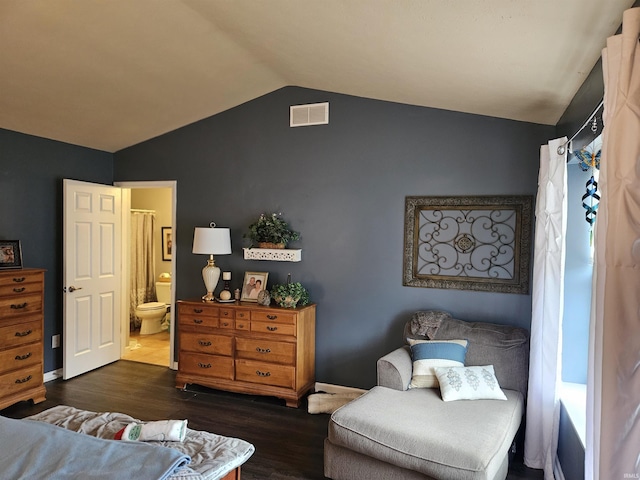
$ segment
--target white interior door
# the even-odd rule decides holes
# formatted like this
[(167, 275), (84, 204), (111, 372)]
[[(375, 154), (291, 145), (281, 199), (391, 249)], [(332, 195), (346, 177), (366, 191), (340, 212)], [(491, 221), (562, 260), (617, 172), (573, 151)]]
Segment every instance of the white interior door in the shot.
[(63, 368), (63, 378), (68, 379), (120, 359), (121, 327), (121, 234), (122, 230), (121, 207), (121, 190), (117, 187), (70, 180), (63, 181), (64, 237), (63, 283), (64, 287), (63, 315), (64, 319), (63, 338), (64, 359)]

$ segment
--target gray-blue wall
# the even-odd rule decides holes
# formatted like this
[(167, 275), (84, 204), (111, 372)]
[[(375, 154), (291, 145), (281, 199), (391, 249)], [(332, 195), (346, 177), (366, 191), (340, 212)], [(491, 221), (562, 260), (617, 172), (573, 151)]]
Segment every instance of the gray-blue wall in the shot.
[[(536, 193), (540, 145), (556, 135), (553, 127), (386, 102), (294, 87), (286, 87), (207, 119), (116, 153), (114, 164), (114, 181), (177, 180), (176, 278), (177, 298), (193, 298), (204, 294), (200, 270), (207, 259), (190, 253), (194, 226), (207, 226), (211, 220), (232, 230), (233, 255), (217, 257), (216, 264), (233, 272), (233, 287), (239, 286), (244, 271), (269, 271), (269, 285), (286, 280), (287, 273), (308, 287), (317, 306), (316, 376), (318, 381), (369, 388), (375, 383), (375, 359), (401, 344), (402, 326), (414, 311), (422, 309), (443, 309), (462, 319), (488, 321), (530, 327), (531, 295), (521, 295), (402, 287), (402, 271), (404, 198), (408, 195), (503, 195)], [(260, 212), (279, 211), (303, 237), (291, 247), (302, 248), (302, 263), (247, 261), (242, 258), (243, 233)], [(330, 125), (289, 128), (289, 105), (329, 101)]]
[(0, 203), (3, 207), (0, 217), (0, 239), (21, 241), (24, 267), (46, 268), (45, 285), (44, 371), (48, 372), (62, 367), (62, 349), (51, 349), (51, 336), (62, 333), (62, 179), (67, 178), (91, 182), (111, 184), (113, 180), (113, 158), (112, 154), (6, 130), (0, 128)]

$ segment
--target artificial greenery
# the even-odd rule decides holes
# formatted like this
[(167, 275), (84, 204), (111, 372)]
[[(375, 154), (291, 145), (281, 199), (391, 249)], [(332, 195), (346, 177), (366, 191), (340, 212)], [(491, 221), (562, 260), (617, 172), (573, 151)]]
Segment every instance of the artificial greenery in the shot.
[(297, 304), (303, 306), (309, 303), (310, 299), (307, 289), (299, 282), (290, 282), (292, 283), (278, 284), (273, 285), (271, 291), (271, 296), (280, 307), (295, 308)]
[(290, 242), (300, 239), (299, 233), (290, 229), (286, 221), (282, 220), (282, 213), (274, 213), (268, 214), (262, 213), (257, 220), (249, 226), (249, 232), (244, 234), (243, 236), (250, 239), (253, 243), (267, 242), (277, 244), (284, 244), (285, 246)]

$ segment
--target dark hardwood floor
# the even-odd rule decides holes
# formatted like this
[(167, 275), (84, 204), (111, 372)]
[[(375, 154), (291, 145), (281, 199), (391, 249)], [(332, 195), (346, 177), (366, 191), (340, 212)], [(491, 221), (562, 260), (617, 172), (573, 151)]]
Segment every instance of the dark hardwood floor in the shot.
[[(193, 385), (184, 392), (174, 387), (175, 372), (165, 367), (122, 360), (67, 381), (57, 380), (47, 383), (47, 401), (36, 405), (29, 402), (22, 402), (0, 411), (5, 417), (20, 418), (37, 413), (56, 405), (63, 404), (86, 410), (122, 412), (143, 420), (172, 419), (188, 419), (188, 426), (193, 429), (210, 431), (222, 435), (241, 438), (254, 444), (257, 450), (242, 468), (242, 480), (310, 480), (323, 479), (323, 441), (326, 436), (329, 414), (308, 415), (306, 403), (297, 409), (287, 408), (283, 401), (275, 398), (236, 394), (203, 388)], [(508, 480), (543, 479), (541, 471), (528, 469), (517, 458), (510, 467)]]

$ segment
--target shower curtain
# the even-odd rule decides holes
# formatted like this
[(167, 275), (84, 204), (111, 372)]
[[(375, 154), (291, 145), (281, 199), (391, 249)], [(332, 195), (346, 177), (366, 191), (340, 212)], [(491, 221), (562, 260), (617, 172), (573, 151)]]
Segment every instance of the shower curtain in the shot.
[(587, 427), (585, 469), (585, 479), (592, 480), (640, 479), (640, 44), (640, 7), (624, 11), (621, 34), (609, 38), (602, 55), (605, 91), (603, 120), (604, 124), (600, 177), (601, 198), (596, 225), (595, 246), (595, 260), (590, 330), (589, 363), (587, 386)]
[(554, 469), (558, 440), (559, 416), (560, 410), (559, 389), (561, 378), (562, 315), (563, 309), (567, 211), (567, 179), (566, 154), (558, 154), (558, 147), (567, 144), (567, 137), (549, 141), (541, 147), (536, 213), (534, 252), (530, 359), (524, 459), (526, 465), (532, 468), (543, 469), (545, 480), (554, 480)]
[(155, 249), (153, 239), (155, 228), (155, 214), (150, 212), (138, 212), (132, 211), (131, 215), (130, 274), (130, 326), (132, 330), (140, 327), (140, 322), (135, 315), (136, 306), (143, 303), (152, 302), (157, 300), (155, 288)]

